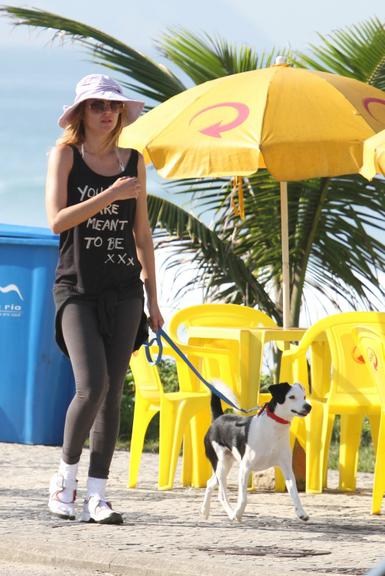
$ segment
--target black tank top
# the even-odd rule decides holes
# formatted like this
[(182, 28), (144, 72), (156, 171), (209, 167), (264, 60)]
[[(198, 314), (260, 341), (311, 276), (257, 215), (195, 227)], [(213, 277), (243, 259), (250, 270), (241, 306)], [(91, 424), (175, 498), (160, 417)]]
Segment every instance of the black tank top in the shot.
[[(133, 284), (137, 284), (141, 268), (137, 255), (133, 232), (136, 208), (136, 199), (129, 199), (115, 202), (81, 224), (60, 234), (59, 260), (56, 272), (55, 284), (64, 284), (71, 287), (79, 294), (97, 295), (106, 290), (114, 289), (121, 293), (132, 290)], [(119, 176), (137, 176), (138, 152), (132, 149), (129, 161), (123, 171), (113, 176), (104, 176), (96, 173), (88, 167), (77, 148), (72, 146), (74, 156), (72, 169), (69, 175), (68, 186), (67, 206), (78, 204), (98, 194), (113, 184)]]
[[(60, 234), (59, 259), (55, 274), (54, 295), (56, 310), (55, 327), (57, 343), (64, 353), (68, 355), (61, 328), (61, 315), (66, 303), (75, 300), (85, 301), (96, 307), (101, 335), (108, 337), (111, 333), (111, 328), (114, 318), (116, 302), (130, 297), (141, 297), (144, 303), (143, 283), (140, 278), (141, 265), (138, 259), (133, 232), (136, 209), (136, 199), (130, 199), (115, 202), (81, 224)], [(138, 151), (132, 150), (129, 160), (124, 170), (113, 176), (105, 176), (95, 173), (85, 162), (76, 146), (70, 146), (73, 150), (73, 165), (68, 178), (67, 195), (67, 206), (74, 205), (102, 192), (121, 176), (137, 176)], [(137, 349), (148, 338), (148, 324), (146, 316), (143, 310), (142, 318), (134, 348)]]

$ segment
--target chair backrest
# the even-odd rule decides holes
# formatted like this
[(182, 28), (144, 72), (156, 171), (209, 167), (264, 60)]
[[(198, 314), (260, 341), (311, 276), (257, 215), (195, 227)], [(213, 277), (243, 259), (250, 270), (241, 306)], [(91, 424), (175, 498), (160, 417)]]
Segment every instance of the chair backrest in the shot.
[[(246, 328), (269, 327), (277, 327), (275, 321), (261, 311), (245, 306), (233, 304), (202, 304), (187, 307), (175, 313), (169, 324), (168, 333), (173, 340), (180, 343), (185, 343), (188, 339), (188, 331), (190, 327)], [(200, 345), (204, 348), (214, 345), (223, 350), (227, 351), (227, 358), (215, 360), (215, 358), (207, 359), (205, 368), (209, 378), (222, 380), (239, 398), (242, 384), (241, 380), (240, 365), (242, 361), (240, 357), (237, 343), (230, 340), (216, 340), (215, 343), (211, 341), (207, 342), (201, 340)]]
[(372, 330), (374, 334), (385, 337), (385, 313), (375, 312), (349, 312), (330, 316), (316, 323), (306, 334), (299, 346), (308, 346), (322, 334), (326, 340), (329, 350), (331, 362), (330, 387), (328, 394), (330, 404), (345, 406), (347, 405), (359, 407), (375, 405), (379, 403), (377, 388), (374, 383), (364, 359), (357, 345), (354, 330), (359, 326)]
[(168, 329), (170, 335), (174, 340), (185, 341), (185, 335), (189, 327), (195, 326), (236, 327), (248, 328), (265, 327), (276, 327), (276, 322), (263, 312), (249, 307), (235, 304), (202, 304), (187, 307), (175, 313), (170, 321)]
[(373, 381), (376, 386), (382, 407), (385, 408), (385, 339), (384, 335), (380, 335), (376, 332), (364, 326), (359, 326), (354, 329), (353, 334), (357, 347), (368, 368)]
[[(150, 364), (147, 359), (144, 346), (142, 346), (139, 350), (132, 355), (130, 361), (130, 367), (132, 371), (134, 379), (135, 387), (146, 394), (152, 394), (156, 397), (160, 397), (164, 392), (162, 381), (160, 377), (158, 366)], [(208, 388), (202, 384), (196, 375), (191, 369), (171, 347), (163, 346), (163, 359), (170, 359), (175, 362), (179, 390), (186, 393), (204, 391), (208, 392)], [(203, 351), (190, 346), (186, 352), (190, 360), (198, 371), (206, 375), (210, 375), (210, 367), (212, 362), (216, 362), (223, 361), (223, 356), (215, 356), (220, 354), (220, 351), (215, 352)], [(156, 357), (158, 350), (158, 346), (150, 346), (151, 356)]]
[(154, 396), (159, 396), (163, 391), (162, 384), (157, 367), (148, 363), (144, 347), (143, 345), (139, 350), (132, 355), (130, 361), (130, 366), (134, 379), (135, 387), (147, 393), (154, 393)]

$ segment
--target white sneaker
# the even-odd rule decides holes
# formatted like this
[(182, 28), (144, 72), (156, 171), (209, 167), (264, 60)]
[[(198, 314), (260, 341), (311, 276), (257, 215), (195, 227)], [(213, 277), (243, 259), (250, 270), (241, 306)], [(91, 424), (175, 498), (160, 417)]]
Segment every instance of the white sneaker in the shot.
[[(77, 480), (64, 480), (64, 478), (61, 474), (57, 473), (51, 477), (49, 492), (49, 501), (48, 506), (52, 514), (64, 519), (68, 519), (72, 520), (75, 519), (75, 505), (77, 485)], [(65, 488), (67, 493), (70, 492), (70, 496), (64, 495)]]
[(104, 524), (123, 524), (122, 514), (112, 511), (111, 503), (101, 499), (97, 496), (92, 496), (84, 500), (83, 511), (81, 517), (81, 522), (94, 522)]

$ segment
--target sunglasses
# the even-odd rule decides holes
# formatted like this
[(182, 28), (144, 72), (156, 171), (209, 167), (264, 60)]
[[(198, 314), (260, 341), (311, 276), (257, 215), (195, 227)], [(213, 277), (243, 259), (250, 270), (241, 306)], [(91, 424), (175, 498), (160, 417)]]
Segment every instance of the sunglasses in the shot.
[(114, 113), (117, 113), (121, 111), (123, 106), (123, 103), (119, 101), (114, 101), (95, 99), (97, 100), (92, 100), (88, 102), (88, 108), (94, 113), (99, 114), (109, 110)]

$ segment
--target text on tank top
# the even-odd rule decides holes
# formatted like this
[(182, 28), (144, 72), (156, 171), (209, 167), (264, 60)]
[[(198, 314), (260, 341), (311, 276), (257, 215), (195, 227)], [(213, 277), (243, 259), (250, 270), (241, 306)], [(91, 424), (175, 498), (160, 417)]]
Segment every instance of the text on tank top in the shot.
[[(60, 235), (59, 261), (56, 273), (56, 284), (69, 284), (79, 293), (97, 294), (105, 290), (114, 289), (121, 291), (128, 289), (139, 279), (141, 267), (137, 255), (133, 231), (136, 209), (136, 199), (115, 201), (84, 222)], [(68, 178), (68, 189), (67, 206), (71, 206), (87, 200), (100, 193), (111, 185), (121, 176), (137, 176), (138, 152), (132, 149), (128, 163), (123, 171), (113, 176), (104, 176), (96, 173), (87, 165), (76, 146), (72, 146), (74, 156), (73, 165)]]

